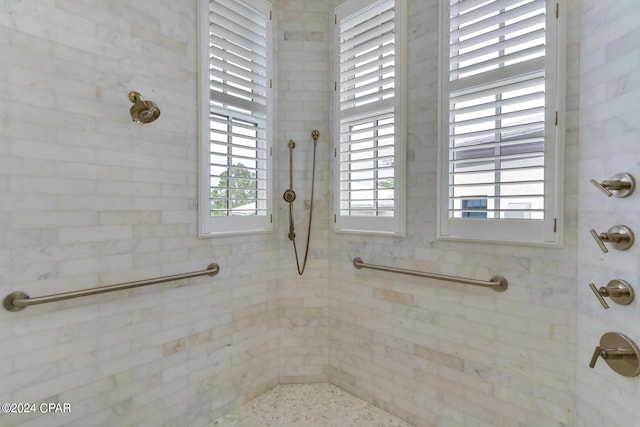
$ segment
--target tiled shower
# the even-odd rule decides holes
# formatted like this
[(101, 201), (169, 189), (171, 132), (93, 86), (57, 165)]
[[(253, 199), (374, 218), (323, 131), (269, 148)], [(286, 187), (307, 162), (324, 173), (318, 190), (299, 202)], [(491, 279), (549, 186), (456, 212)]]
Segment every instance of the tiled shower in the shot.
[[(593, 370), (587, 365), (602, 333), (616, 330), (640, 342), (638, 303), (603, 309), (587, 285), (619, 278), (639, 287), (639, 247), (603, 254), (588, 233), (622, 223), (640, 231), (638, 193), (624, 199), (606, 198), (588, 182), (626, 171), (639, 177), (639, 112), (640, 4), (634, 0), (561, 0), (567, 15), (566, 85), (565, 236), (563, 249), (436, 241), (438, 1), (408, 0), (408, 214), (406, 238), (334, 234), (331, 219), (331, 40), (335, 0), (275, 0), (277, 50), (274, 233), (204, 239), (197, 238), (196, 47), (196, 0), (9, 0), (0, 3), (0, 286), (4, 295), (16, 290), (41, 295), (202, 269), (212, 262), (220, 264), (219, 275), (32, 307), (16, 313), (0, 310), (0, 402), (70, 403), (70, 413), (0, 414), (1, 426), (203, 426), (280, 383), (330, 383), (417, 426), (600, 427), (640, 425), (638, 378), (621, 377), (599, 361)], [(298, 277), (287, 233), (287, 205), (278, 197), (287, 187), (287, 140), (297, 140), (294, 174), (299, 199), (308, 198), (313, 128), (320, 131), (310, 258), (306, 273)], [(509, 279), (509, 290), (503, 293), (451, 283), (354, 269), (351, 260), (357, 256), (374, 263), (477, 278), (500, 274)], [(128, 92), (135, 89), (163, 109), (160, 119), (143, 127), (130, 122)]]

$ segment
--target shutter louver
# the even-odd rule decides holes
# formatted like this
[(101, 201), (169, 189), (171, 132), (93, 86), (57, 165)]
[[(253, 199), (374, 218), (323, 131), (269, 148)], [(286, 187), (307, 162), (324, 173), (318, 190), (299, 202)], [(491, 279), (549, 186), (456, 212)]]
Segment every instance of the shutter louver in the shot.
[(382, 0), (374, 3), (350, 15), (338, 20), (338, 67), (337, 103), (339, 122), (339, 172), (338, 211), (340, 216), (393, 217), (396, 213), (396, 191), (395, 178), (396, 174), (395, 111), (396, 75), (395, 4), (393, 0)]
[(545, 42), (546, 0), (450, 0), (449, 85), (449, 218), (478, 217), (492, 219), (518, 218), (544, 220), (545, 196), (544, 178), (545, 164)]
[(267, 61), (268, 42), (267, 37), (268, 18), (243, 2), (231, 0), (212, 0), (210, 4), (209, 65), (210, 98), (209, 107), (211, 216), (268, 216), (268, 204), (267, 97), (268, 92)]

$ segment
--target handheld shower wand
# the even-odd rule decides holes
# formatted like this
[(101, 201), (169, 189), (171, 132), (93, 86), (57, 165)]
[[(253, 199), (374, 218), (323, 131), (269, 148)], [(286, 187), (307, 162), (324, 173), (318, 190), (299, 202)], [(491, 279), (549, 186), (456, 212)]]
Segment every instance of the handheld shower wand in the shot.
[(315, 180), (316, 156), (316, 151), (319, 134), (319, 130), (313, 130), (311, 134), (314, 142), (311, 191), (310, 202), (310, 209), (307, 233), (307, 237), (305, 251), (301, 268), (297, 249), (293, 209), (293, 203), (296, 198), (296, 194), (293, 190), (293, 150), (297, 144), (291, 139), (288, 144), (289, 152), (289, 188), (284, 192), (283, 197), (286, 202), (289, 203), (289, 229), (288, 238), (292, 241), (296, 262), (297, 270), (299, 275), (303, 274), (307, 263), (310, 241), (310, 237), (312, 220)]

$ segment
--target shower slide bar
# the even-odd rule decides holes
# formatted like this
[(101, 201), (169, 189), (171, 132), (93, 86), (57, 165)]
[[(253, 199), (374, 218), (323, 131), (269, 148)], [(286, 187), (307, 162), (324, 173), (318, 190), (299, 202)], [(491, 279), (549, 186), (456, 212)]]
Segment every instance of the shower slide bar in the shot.
[(405, 269), (380, 265), (364, 263), (361, 257), (357, 257), (353, 259), (353, 264), (356, 269), (364, 268), (402, 274), (419, 277), (435, 279), (445, 281), (460, 283), (470, 285), (490, 288), (498, 292), (504, 292), (508, 287), (507, 279), (502, 276), (498, 275), (491, 277), (490, 281), (486, 281), (461, 277)]
[(19, 311), (29, 306), (33, 305), (42, 304), (70, 299), (122, 290), (157, 284), (208, 275), (213, 276), (217, 275), (220, 269), (218, 263), (210, 263), (205, 270), (202, 270), (142, 280), (80, 290), (48, 295), (30, 298), (26, 293), (19, 291), (14, 292), (6, 296), (3, 301), (4, 308), (9, 311)]

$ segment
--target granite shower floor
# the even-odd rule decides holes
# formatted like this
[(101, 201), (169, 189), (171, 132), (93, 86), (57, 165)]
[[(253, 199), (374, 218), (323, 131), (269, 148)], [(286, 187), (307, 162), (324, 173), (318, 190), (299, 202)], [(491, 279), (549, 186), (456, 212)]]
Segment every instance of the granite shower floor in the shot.
[(207, 427), (361, 427), (413, 427), (412, 425), (354, 396), (331, 384), (323, 383), (319, 384), (300, 384), (278, 385), (254, 399), (231, 411)]

